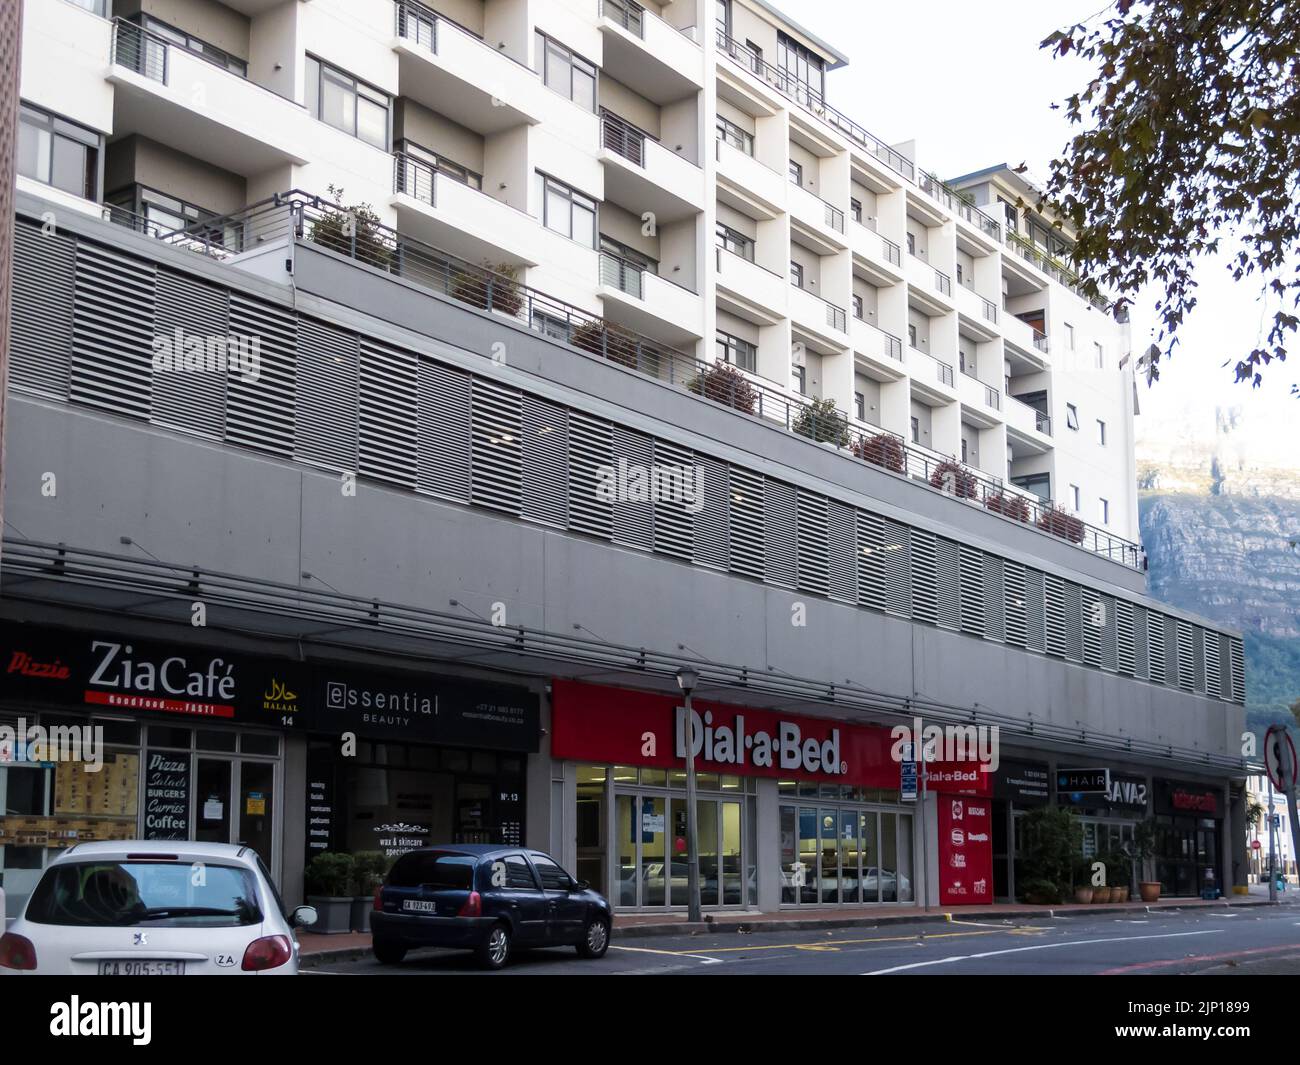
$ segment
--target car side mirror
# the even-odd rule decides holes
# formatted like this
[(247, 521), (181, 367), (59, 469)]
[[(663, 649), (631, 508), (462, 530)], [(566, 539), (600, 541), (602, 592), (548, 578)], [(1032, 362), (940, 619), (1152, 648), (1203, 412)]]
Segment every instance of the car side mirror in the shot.
[(590, 886), (588, 881), (583, 880), (579, 881), (575, 880), (570, 882), (569, 892), (571, 892), (587, 890)]
[(316, 908), (308, 905), (296, 907), (291, 913), (289, 919), (291, 927), (310, 927), (317, 923), (318, 915)]

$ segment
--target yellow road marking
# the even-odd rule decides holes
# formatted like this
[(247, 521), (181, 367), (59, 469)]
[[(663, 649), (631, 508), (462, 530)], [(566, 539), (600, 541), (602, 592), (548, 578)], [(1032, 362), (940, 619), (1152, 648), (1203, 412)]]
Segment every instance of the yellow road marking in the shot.
[[(954, 932), (902, 936), (831, 940), (809, 943), (776, 944), (713, 948), (707, 950), (710, 955), (732, 952), (749, 952), (798, 949), (809, 950), (824, 949), (838, 949), (844, 946), (874, 943), (903, 942), (996, 934), (995, 930), (988, 931)], [(690, 956), (692, 952), (682, 952), (655, 950), (646, 952)], [(622, 948), (629, 949), (647, 950), (645, 948)]]

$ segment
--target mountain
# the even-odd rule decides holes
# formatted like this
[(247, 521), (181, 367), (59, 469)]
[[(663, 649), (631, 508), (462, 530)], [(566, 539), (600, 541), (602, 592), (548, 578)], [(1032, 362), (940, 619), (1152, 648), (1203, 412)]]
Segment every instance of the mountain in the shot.
[[(1282, 442), (1296, 437), (1293, 425), (1248, 415), (1241, 407), (1221, 408), (1196, 417), (1183, 410), (1176, 418), (1140, 424), (1138, 447), (1139, 512), (1143, 542), (1149, 558), (1149, 588), (1155, 597), (1243, 631), (1246, 655), (1248, 724), (1259, 732), (1273, 721), (1295, 724), (1287, 708), (1300, 697), (1300, 468), (1297, 453)], [(1299, 403), (1290, 418), (1300, 417)]]

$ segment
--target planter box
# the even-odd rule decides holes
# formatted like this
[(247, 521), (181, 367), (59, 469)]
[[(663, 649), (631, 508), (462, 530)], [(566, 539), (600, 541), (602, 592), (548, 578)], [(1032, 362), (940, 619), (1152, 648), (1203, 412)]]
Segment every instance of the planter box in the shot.
[(317, 910), (318, 921), (311, 929), (312, 933), (327, 934), (344, 934), (352, 931), (352, 910), (354, 897), (308, 896), (306, 902)]

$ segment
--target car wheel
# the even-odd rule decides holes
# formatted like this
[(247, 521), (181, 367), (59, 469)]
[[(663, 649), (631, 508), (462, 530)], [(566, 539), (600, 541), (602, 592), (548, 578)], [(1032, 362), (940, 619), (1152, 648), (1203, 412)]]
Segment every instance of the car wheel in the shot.
[(392, 965), (402, 962), (407, 952), (407, 948), (398, 944), (382, 941), (375, 941), (373, 945), (373, 952), (376, 958), (381, 964)]
[(577, 951), (583, 958), (597, 959), (604, 956), (608, 948), (610, 935), (610, 924), (604, 917), (597, 917), (590, 920), (585, 927), (582, 941), (577, 944)]
[(512, 939), (510, 929), (503, 922), (492, 926), (483, 942), (474, 953), (481, 967), (493, 970), (503, 968), (510, 956)]

